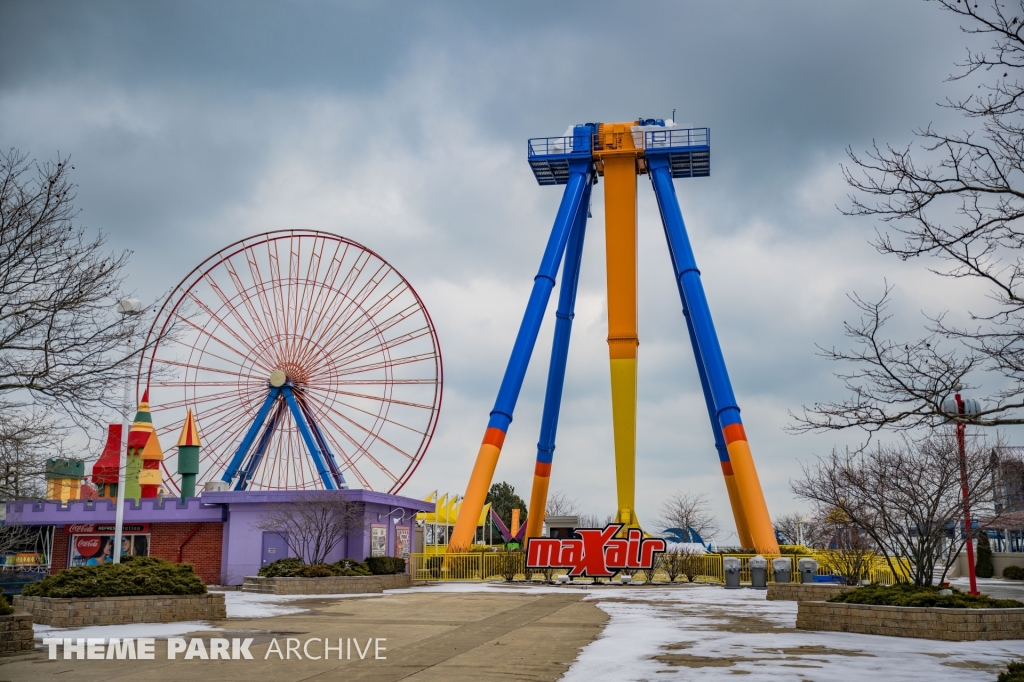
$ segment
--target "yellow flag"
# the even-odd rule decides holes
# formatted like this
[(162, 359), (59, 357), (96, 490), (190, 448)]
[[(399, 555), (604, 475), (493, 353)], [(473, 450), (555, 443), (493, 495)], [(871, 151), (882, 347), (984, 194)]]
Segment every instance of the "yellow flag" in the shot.
[(485, 505), (481, 512), (477, 526), (484, 526), (486, 523), (486, 521), (489, 517), (491, 506), (490, 502), (486, 505)]

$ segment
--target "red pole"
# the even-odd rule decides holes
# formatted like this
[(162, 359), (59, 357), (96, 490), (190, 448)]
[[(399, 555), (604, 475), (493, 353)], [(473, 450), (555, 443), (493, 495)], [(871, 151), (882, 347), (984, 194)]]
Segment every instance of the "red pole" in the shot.
[[(969, 594), (974, 595), (980, 594), (977, 589), (975, 567), (974, 551), (973, 547), (970, 508), (967, 471), (966, 466), (965, 437), (965, 426), (961, 421), (957, 426), (957, 441), (958, 445), (962, 495), (964, 510), (964, 518), (970, 587)], [(958, 392), (955, 396), (958, 411), (961, 415), (965, 413), (963, 400)]]

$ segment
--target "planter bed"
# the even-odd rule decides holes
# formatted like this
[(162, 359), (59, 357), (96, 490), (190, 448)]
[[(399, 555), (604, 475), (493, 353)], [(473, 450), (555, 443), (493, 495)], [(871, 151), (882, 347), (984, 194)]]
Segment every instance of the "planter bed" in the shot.
[(851, 586), (837, 584), (817, 583), (804, 584), (800, 583), (774, 583), (768, 585), (766, 600), (786, 601), (825, 601), (837, 595), (856, 588)]
[(363, 576), (339, 576), (308, 578), (286, 577), (264, 577), (250, 576), (243, 579), (242, 592), (282, 595), (349, 594), (374, 593), (381, 593), (385, 590), (411, 587), (412, 582), (410, 574), (403, 574)]
[(915, 607), (838, 603), (818, 601), (800, 601), (798, 605), (796, 628), (807, 630), (821, 630), (954, 641), (1024, 639), (1024, 608), (1000, 608), (994, 609)]
[(15, 613), (13, 614), (0, 616), (0, 655), (6, 655), (24, 651), (32, 651), (34, 647), (32, 616), (27, 613)]
[(87, 598), (56, 598), (19, 595), (14, 597), (14, 609), (30, 613), (35, 622), (56, 627), (78, 627), (83, 626), (151, 622), (214, 620), (226, 618), (225, 596), (221, 592), (195, 595), (133, 596)]

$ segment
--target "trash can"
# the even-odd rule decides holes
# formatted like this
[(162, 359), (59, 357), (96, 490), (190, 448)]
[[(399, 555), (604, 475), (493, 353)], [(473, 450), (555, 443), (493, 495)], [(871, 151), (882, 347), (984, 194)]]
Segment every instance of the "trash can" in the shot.
[(735, 557), (724, 557), (723, 564), (725, 575), (725, 585), (726, 589), (740, 589), (740, 580), (741, 560)]
[(768, 561), (762, 555), (757, 555), (749, 560), (749, 565), (751, 576), (752, 589), (767, 589), (767, 571)]
[(806, 584), (813, 583), (818, 566), (817, 560), (805, 558), (798, 561), (798, 570), (800, 573), (801, 579), (801, 583)]
[(774, 577), (774, 582), (777, 584), (791, 583), (791, 560), (786, 557), (777, 558), (772, 561), (772, 566)]

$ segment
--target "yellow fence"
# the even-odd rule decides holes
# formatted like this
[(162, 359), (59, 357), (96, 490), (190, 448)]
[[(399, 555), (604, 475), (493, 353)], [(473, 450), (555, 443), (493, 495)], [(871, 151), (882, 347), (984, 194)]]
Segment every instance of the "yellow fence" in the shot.
[[(548, 571), (533, 568), (527, 575), (524, 552), (483, 552), (436, 554), (431, 552), (409, 554), (411, 579), (419, 581), (552, 580), (567, 573), (567, 569), (552, 569)], [(725, 583), (724, 555), (741, 560), (740, 582), (745, 584), (751, 582), (749, 561), (757, 555), (734, 555), (706, 554), (687, 558), (689, 577), (677, 576), (676, 582), (686, 582), (689, 578), (698, 583)], [(798, 582), (797, 567), (798, 559), (809, 558), (818, 561), (818, 575), (841, 574), (835, 553), (824, 552), (808, 556), (778, 555), (762, 555), (768, 562), (768, 583), (774, 582), (773, 559), (785, 558), (790, 560), (791, 579)], [(899, 582), (883, 556), (872, 556), (867, 561), (867, 579), (874, 583), (891, 584)], [(656, 582), (669, 582), (669, 574), (662, 568), (657, 568), (650, 576), (644, 571), (635, 571), (636, 578)], [(910, 569), (907, 560), (902, 560), (895, 565), (903, 580), (909, 579)]]

